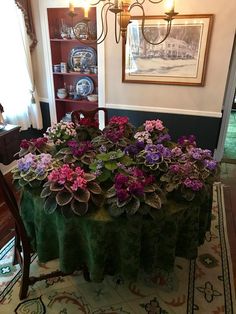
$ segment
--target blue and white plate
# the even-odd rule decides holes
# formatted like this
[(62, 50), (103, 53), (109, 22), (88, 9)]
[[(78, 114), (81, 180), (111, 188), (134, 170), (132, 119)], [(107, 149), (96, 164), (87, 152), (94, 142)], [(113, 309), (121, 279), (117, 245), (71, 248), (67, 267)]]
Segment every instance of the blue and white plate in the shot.
[(86, 77), (81, 78), (76, 84), (75, 90), (76, 88), (76, 93), (84, 97), (92, 93), (94, 89), (94, 85), (93, 81), (90, 77), (84, 76)]
[(96, 66), (97, 62), (97, 54), (95, 49), (91, 47), (79, 46), (77, 46), (71, 50), (69, 54), (68, 63), (69, 67), (73, 70), (74, 68), (78, 66), (78, 64), (75, 64), (75, 59), (80, 60), (80, 66), (88, 67), (92, 66)]

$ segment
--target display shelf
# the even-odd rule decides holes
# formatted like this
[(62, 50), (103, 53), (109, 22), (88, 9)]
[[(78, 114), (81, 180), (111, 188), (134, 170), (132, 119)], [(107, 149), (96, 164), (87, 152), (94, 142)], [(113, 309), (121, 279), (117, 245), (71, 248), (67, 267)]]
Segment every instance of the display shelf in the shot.
[(78, 99), (67, 98), (59, 99), (61, 98), (56, 98), (56, 101), (65, 102), (71, 102), (81, 104), (81, 103), (85, 104), (89, 104), (98, 105), (98, 102), (96, 101), (90, 101), (86, 99), (82, 99), (78, 100)]
[(97, 78), (97, 74), (91, 73), (85, 73), (79, 72), (73, 71), (75, 72), (64, 72), (66, 73), (58, 72), (53, 72), (53, 75), (66, 76), (87, 76)]
[[(97, 62), (85, 69), (92, 71), (89, 73), (73, 71), (70, 65), (70, 56), (72, 49), (82, 46), (94, 48), (97, 53), (97, 47), (96, 43), (92, 43), (89, 38), (85, 40), (71, 39), (64, 39), (61, 37), (62, 33), (62, 26), (65, 26), (70, 29), (72, 21), (68, 14), (68, 7), (66, 8), (48, 8), (47, 11), (49, 35), (49, 40), (51, 56), (51, 66), (54, 70), (55, 65), (59, 65), (62, 63), (67, 64), (68, 68), (67, 67), (68, 72), (57, 72), (53, 71), (52, 75), (54, 94), (55, 106), (57, 118), (58, 121), (64, 117), (66, 113), (78, 109), (85, 109), (87, 108), (94, 109), (98, 107), (98, 102), (91, 102), (85, 98), (80, 100), (77, 99), (67, 98), (62, 99), (58, 98), (57, 93), (58, 89), (62, 88), (66, 88), (68, 93), (71, 86), (75, 87), (79, 80), (84, 77), (89, 77), (93, 82), (94, 88), (91, 93), (98, 93), (98, 85)], [(76, 17), (74, 19), (73, 24), (79, 23), (83, 18), (83, 9), (79, 8), (75, 8)], [(96, 26), (96, 8), (92, 8), (89, 11), (89, 18), (91, 25)], [(93, 68), (97, 68), (94, 70), (93, 74)]]

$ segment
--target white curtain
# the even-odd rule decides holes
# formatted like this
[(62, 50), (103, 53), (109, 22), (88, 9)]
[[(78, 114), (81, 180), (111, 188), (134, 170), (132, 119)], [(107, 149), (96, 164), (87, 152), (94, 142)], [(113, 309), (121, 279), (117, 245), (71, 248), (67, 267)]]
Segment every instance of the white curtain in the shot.
[(16, 5), (14, 0), (9, 0), (7, 1), (0, 1), (0, 39), (2, 43), (0, 49), (0, 102), (4, 108), (4, 115), (8, 122), (12, 124), (20, 125), (22, 130), (26, 130), (31, 126), (38, 129), (42, 129), (42, 119), (38, 96), (34, 82), (28, 36), (26, 32), (23, 16), (22, 12)]

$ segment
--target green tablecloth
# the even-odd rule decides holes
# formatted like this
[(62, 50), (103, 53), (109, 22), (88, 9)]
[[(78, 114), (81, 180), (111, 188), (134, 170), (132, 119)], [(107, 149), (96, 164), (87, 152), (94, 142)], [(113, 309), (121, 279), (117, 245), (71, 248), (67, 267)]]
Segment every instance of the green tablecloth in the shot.
[(113, 273), (120, 273), (130, 279), (135, 279), (141, 267), (147, 273), (151, 273), (158, 268), (167, 271), (173, 271), (175, 256), (181, 256), (189, 259), (196, 258), (198, 246), (204, 242), (205, 231), (210, 228), (211, 204), (211, 198), (203, 205), (199, 205), (192, 203), (177, 203), (171, 200), (159, 211), (156, 221), (149, 217), (138, 216), (111, 218), (104, 209), (92, 214), (81, 217), (74, 215), (66, 219), (59, 210), (48, 216), (43, 209), (43, 201), (37, 192), (24, 190), (21, 201), (21, 214), (32, 243), (33, 248), (37, 251), (40, 262), (45, 262), (55, 258), (59, 258), (61, 270), (69, 274), (81, 265), (87, 265), (92, 281), (101, 281), (108, 270)]

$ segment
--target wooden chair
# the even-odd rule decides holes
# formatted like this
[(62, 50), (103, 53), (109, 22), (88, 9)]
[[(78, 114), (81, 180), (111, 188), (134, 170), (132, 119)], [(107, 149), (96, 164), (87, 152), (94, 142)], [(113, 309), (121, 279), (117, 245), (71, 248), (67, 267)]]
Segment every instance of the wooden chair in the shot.
[(99, 112), (103, 112), (104, 114), (104, 121), (106, 126), (108, 123), (108, 112), (106, 108), (102, 107), (99, 107), (92, 110), (88, 110), (80, 109), (73, 111), (71, 115), (72, 122), (76, 123), (74, 124), (79, 124), (80, 119), (84, 117), (86, 118), (97, 119), (98, 119), (98, 116)]
[[(27, 235), (25, 227), (21, 217), (17, 201), (13, 192), (9, 186), (2, 173), (0, 169), (0, 185), (2, 189), (3, 195), (5, 202), (9, 209), (14, 219), (15, 227), (15, 243), (13, 261), (13, 265), (19, 264), (21, 268), (21, 283), (19, 295), (20, 300), (21, 300), (27, 297), (28, 290), (29, 286), (40, 280), (51, 278), (57, 276), (63, 276), (68, 275), (58, 270), (44, 275), (44, 274), (37, 277), (30, 276), (30, 266), (31, 256), (33, 252), (30, 244), (30, 240)], [(88, 274), (84, 274), (86, 279), (86, 275)]]

